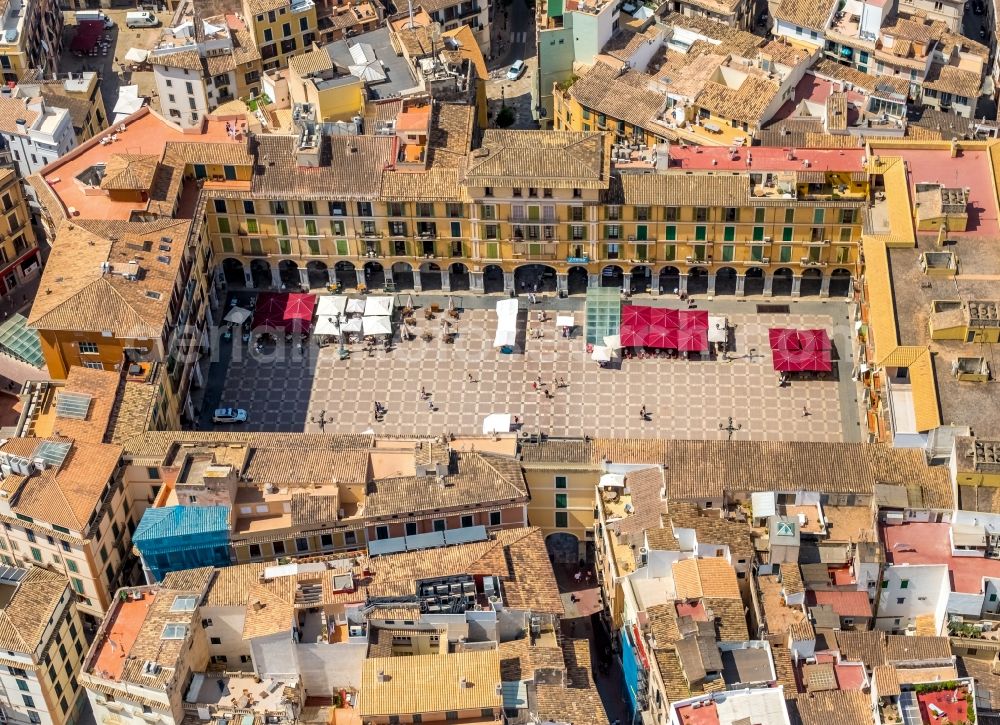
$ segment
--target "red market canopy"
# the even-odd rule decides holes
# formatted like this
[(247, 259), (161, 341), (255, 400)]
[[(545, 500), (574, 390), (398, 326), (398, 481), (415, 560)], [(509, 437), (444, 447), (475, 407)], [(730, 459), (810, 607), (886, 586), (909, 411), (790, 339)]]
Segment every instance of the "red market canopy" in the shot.
[(104, 25), (102, 21), (87, 20), (80, 23), (77, 30), (71, 45), (71, 51), (88, 52), (96, 46), (104, 31)]
[(700, 310), (681, 310), (631, 305), (622, 308), (622, 320), (620, 330), (622, 347), (633, 347), (642, 346), (663, 349), (677, 349), (685, 351), (703, 351), (708, 349), (708, 312)]
[(286, 331), (307, 332), (311, 327), (313, 314), (316, 304), (316, 297), (310, 294), (296, 293), (261, 293), (258, 297), (253, 320), (253, 327), (270, 327)]
[(774, 369), (780, 372), (800, 372), (804, 371), (827, 372), (832, 371), (832, 347), (828, 333), (821, 329), (799, 330), (784, 328), (771, 328), (769, 334)]

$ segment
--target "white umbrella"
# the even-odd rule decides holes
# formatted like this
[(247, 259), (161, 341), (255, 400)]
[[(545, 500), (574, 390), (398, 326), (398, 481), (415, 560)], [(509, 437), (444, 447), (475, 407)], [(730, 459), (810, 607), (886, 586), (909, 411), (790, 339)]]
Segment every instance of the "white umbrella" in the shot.
[(592, 360), (600, 362), (607, 362), (611, 360), (611, 351), (609, 348), (602, 346), (594, 346), (592, 354)]
[(509, 414), (490, 414), (483, 420), (483, 435), (490, 435), (495, 433), (508, 432), (511, 430), (512, 416)]
[(612, 335), (604, 337), (604, 342), (605, 346), (613, 350), (619, 349), (623, 346), (621, 344), (620, 335)]
[(249, 310), (238, 306), (235, 306), (225, 315), (224, 320), (238, 325), (243, 323), (253, 315)]

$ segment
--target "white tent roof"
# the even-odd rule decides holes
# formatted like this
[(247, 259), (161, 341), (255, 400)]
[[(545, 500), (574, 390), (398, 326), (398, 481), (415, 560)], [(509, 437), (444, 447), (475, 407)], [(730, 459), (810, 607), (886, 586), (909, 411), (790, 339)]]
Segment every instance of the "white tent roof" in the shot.
[(511, 414), (490, 414), (484, 418), (483, 425), (483, 434), (486, 435), (503, 432), (510, 432), (512, 419)]
[(347, 332), (362, 332), (362, 318), (349, 318), (341, 326), (342, 331)]
[(332, 316), (336, 314), (344, 315), (348, 299), (344, 296), (338, 295), (323, 295), (318, 298), (316, 313), (319, 317), (328, 316)]
[(498, 319), (494, 347), (511, 346), (515, 344), (517, 331), (518, 302), (516, 299), (500, 300), (496, 304), (496, 310)]
[(391, 318), (388, 316), (366, 316), (362, 318), (363, 328), (364, 335), (392, 335), (392, 329)]
[(612, 356), (609, 348), (602, 346), (594, 346), (592, 353), (592, 360), (602, 362), (606, 362), (610, 361)]
[(727, 341), (728, 337), (727, 322), (727, 318), (723, 316), (714, 316), (710, 315), (708, 319), (708, 338), (709, 342), (718, 342), (723, 343)]
[(127, 116), (133, 114), (143, 106), (144, 98), (139, 95), (139, 89), (138, 85), (120, 86), (117, 100), (112, 112), (116, 115), (116, 123), (119, 116)]
[(654, 13), (652, 10), (645, 6), (640, 6), (637, 10), (633, 15), (636, 19), (644, 20), (652, 16)]
[(620, 335), (611, 335), (609, 336), (605, 336), (603, 340), (604, 342), (605, 346), (613, 350), (622, 348)]
[(377, 82), (386, 80), (387, 76), (382, 62), (378, 59), (372, 45), (365, 43), (357, 43), (349, 48), (353, 63), (348, 67), (351, 74), (367, 82)]
[(235, 306), (224, 316), (224, 321), (236, 324), (241, 324), (251, 317), (252, 313), (248, 310), (239, 306)]
[(371, 296), (366, 299), (364, 311), (364, 317), (385, 316), (391, 315), (394, 307), (394, 298), (390, 296)]
[(575, 317), (571, 314), (569, 315), (556, 315), (556, 327), (571, 327), (575, 326)]
[(319, 315), (313, 327), (313, 333), (317, 335), (338, 335), (340, 332), (340, 328), (334, 321), (334, 317), (330, 315)]
[(352, 298), (347, 301), (346, 308), (346, 312), (349, 314), (362, 314), (365, 312), (366, 304), (366, 300), (363, 298)]
[(625, 487), (625, 475), (621, 474), (609, 474), (603, 474), (599, 481), (599, 488)]
[(149, 51), (141, 48), (130, 48), (126, 53), (124, 57), (124, 61), (135, 63), (142, 63), (146, 61), (149, 55)]

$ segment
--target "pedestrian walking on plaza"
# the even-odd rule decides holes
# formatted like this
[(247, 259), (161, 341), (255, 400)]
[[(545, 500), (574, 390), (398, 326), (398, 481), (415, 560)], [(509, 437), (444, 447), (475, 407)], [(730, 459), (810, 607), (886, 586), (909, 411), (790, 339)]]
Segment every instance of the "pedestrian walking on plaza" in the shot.
[(812, 414), (811, 413), (808, 409), (808, 407), (804, 405), (803, 408), (803, 415), (804, 417), (808, 417)]
[(642, 421), (646, 421), (647, 419), (647, 411), (644, 405), (643, 405), (640, 410), (640, 417)]
[(475, 379), (471, 372), (467, 374), (468, 380), (468, 382), (473, 383), (474, 383), (478, 382), (476, 378)]
[(424, 387), (425, 386), (421, 386), (419, 391), (420, 395), (421, 398), (426, 400), (429, 397)]
[(435, 407), (432, 400), (429, 397), (427, 400), (429, 410), (433, 412), (434, 410), (435, 412)]
[(532, 387), (534, 391), (537, 391), (538, 389), (538, 383), (536, 382), (532, 382)]

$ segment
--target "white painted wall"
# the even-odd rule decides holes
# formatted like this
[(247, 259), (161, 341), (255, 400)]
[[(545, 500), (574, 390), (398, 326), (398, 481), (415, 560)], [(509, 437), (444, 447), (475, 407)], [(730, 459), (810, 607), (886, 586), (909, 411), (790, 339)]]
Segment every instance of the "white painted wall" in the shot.
[(203, 118), (210, 110), (206, 85), (199, 72), (157, 65), (153, 57), (153, 72), (162, 115), (183, 127), (192, 127), (200, 123)]
[(950, 589), (949, 573), (947, 565), (907, 565), (886, 566), (883, 575), (884, 586), (880, 587), (878, 613), (875, 624), (876, 628), (887, 631), (902, 631), (914, 625), (918, 616), (933, 615), (938, 622), (942, 621), (947, 608)]
[(366, 642), (343, 642), (339, 643), (323, 643), (301, 644), (295, 648), (295, 654), (304, 687), (309, 695), (330, 695), (341, 688), (350, 689), (360, 689), (362, 669), (368, 646)]

